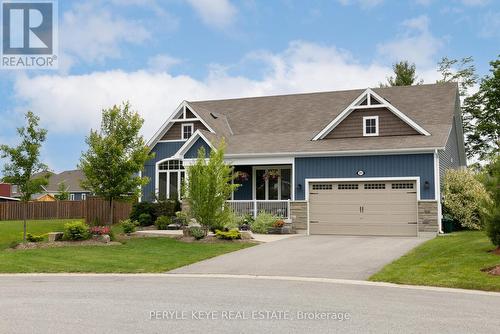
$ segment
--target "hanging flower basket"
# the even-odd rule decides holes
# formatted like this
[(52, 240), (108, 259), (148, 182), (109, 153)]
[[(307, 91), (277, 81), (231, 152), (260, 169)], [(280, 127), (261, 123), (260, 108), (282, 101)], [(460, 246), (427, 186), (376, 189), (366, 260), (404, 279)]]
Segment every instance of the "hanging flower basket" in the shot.
[(240, 182), (244, 182), (248, 181), (249, 177), (249, 173), (241, 171), (237, 171), (235, 181)]
[(277, 180), (280, 176), (280, 170), (276, 169), (270, 169), (265, 172), (267, 173), (264, 173), (263, 178), (265, 180)]

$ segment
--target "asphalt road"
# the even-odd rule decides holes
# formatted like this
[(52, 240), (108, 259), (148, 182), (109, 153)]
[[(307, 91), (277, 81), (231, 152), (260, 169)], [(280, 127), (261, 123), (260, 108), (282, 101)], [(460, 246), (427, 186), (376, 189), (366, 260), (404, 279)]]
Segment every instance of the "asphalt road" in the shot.
[[(319, 333), (495, 333), (500, 327), (500, 294), (475, 294), (459, 292), (425, 290), (346, 283), (318, 282), (269, 279), (186, 277), (161, 275), (129, 276), (0, 276), (0, 333), (86, 333)], [(317, 319), (299, 320), (306, 315)]]

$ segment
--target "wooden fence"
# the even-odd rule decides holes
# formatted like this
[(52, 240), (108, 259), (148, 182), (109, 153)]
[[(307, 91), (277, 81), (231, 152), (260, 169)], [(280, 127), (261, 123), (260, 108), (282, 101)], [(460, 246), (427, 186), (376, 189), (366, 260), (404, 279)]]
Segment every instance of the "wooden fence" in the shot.
[[(27, 219), (34, 220), (57, 219), (80, 219), (85, 218), (87, 223), (91, 223), (95, 222), (103, 225), (109, 221), (109, 202), (99, 198), (87, 197), (87, 199), (82, 201), (65, 201), (43, 202), (27, 202)], [(23, 220), (23, 206), (26, 204), (19, 202), (0, 202), (0, 221), (5, 220)], [(128, 218), (133, 204), (129, 202), (120, 202), (116, 201), (114, 207), (114, 222)]]
[[(85, 219), (88, 224), (95, 224), (102, 225), (109, 221), (110, 213), (110, 206), (108, 201), (103, 200), (99, 198), (91, 197), (86, 198), (86, 204)], [(132, 203), (126, 202), (114, 201), (113, 217), (113, 221), (117, 222), (121, 220), (126, 219), (129, 217), (132, 207)]]

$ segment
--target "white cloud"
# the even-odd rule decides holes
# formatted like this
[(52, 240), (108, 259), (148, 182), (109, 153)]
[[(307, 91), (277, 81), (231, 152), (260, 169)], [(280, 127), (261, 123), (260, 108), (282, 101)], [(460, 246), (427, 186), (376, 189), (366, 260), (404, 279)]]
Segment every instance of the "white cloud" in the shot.
[(233, 6), (229, 0), (186, 0), (190, 5), (197, 13), (205, 24), (218, 28), (223, 28), (228, 26), (233, 23), (234, 20), (237, 13), (237, 10), (235, 6)]
[(168, 116), (182, 100), (208, 99), (285, 93), (318, 91), (371, 87), (376, 86), (390, 74), (391, 68), (373, 63), (365, 65), (356, 62), (348, 52), (329, 47), (311, 43), (298, 41), (290, 44), (284, 52), (278, 53), (259, 52), (252, 55), (265, 63), (268, 69), (260, 79), (249, 79), (242, 76), (230, 75), (222, 68), (214, 69), (206, 79), (198, 80), (186, 75), (174, 76), (166, 72), (153, 72), (145, 70), (132, 72), (116, 71), (96, 72), (84, 75), (46, 75), (34, 77), (21, 76), (17, 79), (14, 90), (23, 110), (30, 109), (37, 112), (52, 133), (87, 133), (91, 127), (96, 128), (99, 124), (101, 110), (128, 99), (145, 119), (144, 133), (148, 138)]
[(402, 23), (403, 33), (398, 35), (394, 40), (378, 44), (377, 49), (379, 55), (384, 58), (392, 61), (407, 60), (415, 63), (417, 67), (428, 68), (435, 65), (435, 55), (440, 50), (443, 45), (443, 40), (433, 35), (429, 28), (430, 22), (427, 16), (424, 15), (406, 20)]
[(151, 70), (160, 71), (167, 71), (172, 67), (181, 63), (183, 61), (182, 60), (171, 56), (167, 54), (159, 54), (149, 58), (148, 62), (148, 66)]
[(86, 63), (101, 62), (109, 58), (119, 58), (122, 52), (123, 44), (139, 44), (150, 38), (150, 33), (139, 23), (135, 21), (122, 18), (114, 14), (109, 10), (95, 5), (90, 3), (76, 5), (70, 10), (64, 13), (60, 29), (60, 33), (62, 52), (62, 66), (63, 70), (68, 70), (74, 62), (82, 62)]
[(345, 6), (350, 5), (356, 4), (365, 9), (367, 8), (371, 8), (376, 6), (382, 4), (384, 0), (337, 0), (340, 4)]

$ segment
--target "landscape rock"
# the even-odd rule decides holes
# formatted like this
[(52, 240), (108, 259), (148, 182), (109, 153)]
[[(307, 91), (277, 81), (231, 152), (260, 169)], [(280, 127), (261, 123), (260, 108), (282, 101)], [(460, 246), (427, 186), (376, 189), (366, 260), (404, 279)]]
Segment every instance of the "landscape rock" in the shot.
[(64, 232), (51, 232), (49, 233), (48, 234), (48, 242), (53, 242), (62, 240)]

